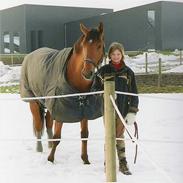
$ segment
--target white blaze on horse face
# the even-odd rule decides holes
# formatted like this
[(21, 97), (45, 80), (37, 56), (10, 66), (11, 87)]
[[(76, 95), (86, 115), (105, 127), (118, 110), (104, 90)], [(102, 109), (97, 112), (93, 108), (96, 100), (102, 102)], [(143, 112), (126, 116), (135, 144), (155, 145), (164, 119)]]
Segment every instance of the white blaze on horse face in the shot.
[(93, 43), (93, 40), (91, 39), (87, 42), (92, 43)]

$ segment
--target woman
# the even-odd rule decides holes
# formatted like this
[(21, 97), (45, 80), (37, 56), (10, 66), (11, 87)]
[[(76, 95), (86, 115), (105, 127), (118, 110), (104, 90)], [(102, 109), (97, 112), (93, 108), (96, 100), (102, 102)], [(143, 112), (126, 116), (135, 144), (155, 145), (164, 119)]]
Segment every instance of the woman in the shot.
[[(95, 90), (102, 90), (103, 88), (103, 82), (102, 82), (105, 75), (110, 75), (110, 74), (115, 76), (115, 90), (117, 91), (134, 93), (137, 94), (137, 89), (134, 72), (127, 66), (125, 65), (124, 58), (124, 50), (123, 45), (117, 42), (113, 42), (110, 46), (109, 49), (108, 56), (110, 60), (109, 62), (110, 63), (105, 65), (100, 68), (96, 75), (95, 82), (94, 86)], [(117, 105), (119, 109), (127, 124), (130, 125), (134, 123), (136, 119), (135, 118), (136, 114), (138, 111), (138, 105), (139, 101), (138, 96), (117, 95), (116, 102)], [(119, 171), (127, 175), (131, 175), (131, 173), (128, 167), (126, 158), (125, 153), (125, 142), (122, 140), (117, 140), (117, 144), (116, 145), (119, 162)], [(124, 138), (124, 133), (125, 129), (118, 115), (116, 113), (116, 137), (119, 138)]]

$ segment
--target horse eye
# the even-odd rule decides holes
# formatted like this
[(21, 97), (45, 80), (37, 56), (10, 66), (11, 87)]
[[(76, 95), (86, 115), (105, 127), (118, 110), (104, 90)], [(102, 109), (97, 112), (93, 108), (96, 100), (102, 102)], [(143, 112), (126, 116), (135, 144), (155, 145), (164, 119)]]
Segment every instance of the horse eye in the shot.
[(99, 49), (101, 48), (101, 45), (100, 45), (96, 48)]

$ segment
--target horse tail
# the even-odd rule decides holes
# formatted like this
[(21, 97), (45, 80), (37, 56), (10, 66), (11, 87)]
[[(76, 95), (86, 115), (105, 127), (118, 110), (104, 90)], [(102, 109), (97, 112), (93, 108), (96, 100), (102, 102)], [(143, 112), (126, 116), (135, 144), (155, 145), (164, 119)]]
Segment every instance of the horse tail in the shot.
[[(40, 105), (40, 109), (39, 107), (41, 120), (42, 123), (41, 136), (43, 136), (45, 127), (45, 122), (46, 124), (45, 120), (46, 122), (45, 115), (45, 109), (43, 105)], [(33, 132), (36, 137), (36, 129), (34, 125), (34, 122), (33, 125)]]

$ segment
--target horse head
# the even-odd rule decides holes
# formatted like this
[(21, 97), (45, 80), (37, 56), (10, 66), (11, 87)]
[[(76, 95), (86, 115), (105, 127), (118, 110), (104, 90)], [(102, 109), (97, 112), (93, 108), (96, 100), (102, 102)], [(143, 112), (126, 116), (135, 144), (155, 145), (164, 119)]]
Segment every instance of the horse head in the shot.
[(80, 24), (80, 29), (83, 34), (82, 36), (81, 45), (81, 50), (83, 58), (83, 68), (81, 72), (82, 75), (84, 79), (88, 80), (92, 80), (95, 72), (95, 69), (100, 65), (103, 60), (104, 52), (104, 34), (103, 25), (101, 22), (97, 28), (95, 28), (91, 29), (86, 27), (82, 24)]

